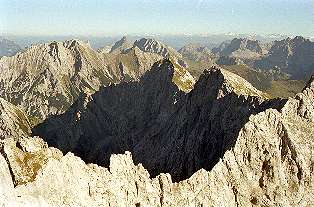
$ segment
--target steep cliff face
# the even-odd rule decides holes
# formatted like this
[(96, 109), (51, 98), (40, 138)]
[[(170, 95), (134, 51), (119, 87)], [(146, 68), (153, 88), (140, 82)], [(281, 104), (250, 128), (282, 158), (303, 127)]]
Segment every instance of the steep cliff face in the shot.
[(297, 79), (302, 79), (306, 78), (312, 74), (314, 70), (314, 43), (309, 40), (299, 36), (298, 36), (293, 39), (289, 38), (279, 41), (275, 41), (270, 50), (269, 51), (268, 55), (255, 63), (255, 67), (265, 69), (271, 69), (275, 67), (278, 67), (284, 71), (290, 74)]
[(142, 50), (142, 51), (154, 53), (160, 54), (162, 56), (166, 58), (166, 57), (170, 57), (170, 55), (180, 56), (180, 54), (175, 50), (174, 49), (167, 46), (160, 42), (150, 38), (142, 38), (138, 40), (137, 39), (134, 43), (134, 46), (136, 46)]
[(1, 98), (0, 99), (0, 139), (3, 139), (10, 136), (15, 137), (31, 135), (31, 128), (30, 123), (27, 117), (23, 111), (19, 108), (15, 106)]
[(0, 64), (1, 75), (0, 80), (0, 96), (9, 101), (24, 108), (28, 115), (32, 117), (34, 123), (45, 118), (49, 115), (61, 113), (65, 111), (76, 99), (80, 92), (95, 92), (101, 85), (105, 85), (118, 80), (106, 67), (103, 57), (97, 53), (86, 43), (76, 40), (61, 42), (54, 42), (47, 44), (36, 45), (29, 48), (24, 52), (11, 57), (1, 57)]
[(190, 60), (197, 61), (212, 61), (213, 57), (214, 59), (214, 54), (211, 53), (210, 49), (207, 48), (207, 47), (196, 44), (189, 44), (183, 47), (179, 50), (178, 51), (182, 56)]
[(126, 36), (123, 36), (122, 38), (113, 44), (111, 45), (105, 46), (99, 49), (98, 50), (99, 53), (107, 54), (110, 53), (118, 53), (123, 52), (128, 49), (132, 47), (133, 46), (133, 42), (129, 40)]
[[(266, 104), (260, 112), (250, 116), (235, 136), (234, 145), (225, 152), (210, 171), (202, 169), (193, 174), (190, 178), (174, 184), (169, 174), (161, 174), (151, 179), (149, 174), (141, 164), (135, 165), (129, 152), (119, 155), (111, 155), (109, 169), (92, 164), (87, 165), (79, 158), (70, 153), (63, 156), (61, 152), (53, 148), (47, 148), (46, 144), (38, 138), (7, 139), (0, 142), (0, 173), (1, 177), (0, 186), (0, 204), (12, 206), (112, 206), (270, 206), (312, 206), (314, 202), (314, 178), (313, 174), (314, 152), (314, 76), (303, 92), (283, 103), (275, 100), (270, 105)], [(34, 163), (38, 164), (34, 175), (34, 171), (29, 169)], [(19, 180), (27, 180), (22, 186)], [(277, 109), (268, 108), (277, 104)], [(25, 160), (19, 163), (17, 158)]]
[(257, 113), (265, 107), (270, 107), (278, 108), (284, 101), (275, 102), (271, 101), (264, 101), (265, 95), (243, 79), (238, 76), (224, 70), (215, 68), (204, 73), (189, 93), (184, 93), (180, 88), (184, 87), (191, 82), (185, 75), (177, 74), (178, 70), (168, 59), (155, 64), (152, 69), (143, 76), (139, 82), (132, 82), (104, 88), (91, 96), (83, 97), (72, 106), (70, 110), (61, 116), (53, 117), (37, 127), (33, 130), (35, 134), (44, 137), (48, 143), (66, 152), (71, 151), (82, 157), (85, 161), (97, 163), (103, 165), (108, 165), (110, 154), (131, 151), (136, 162), (140, 162), (154, 175), (164, 172), (168, 172), (177, 180), (185, 178), (191, 175), (200, 168), (210, 169), (213, 165), (223, 154), (229, 148), (234, 145), (236, 135), (251, 114)]
[[(29, 116), (33, 125), (37, 124), (49, 116), (65, 112), (74, 102), (82, 92), (87, 93), (93, 93), (98, 90), (100, 86), (106, 86), (116, 83), (138, 80), (146, 71), (150, 69), (154, 62), (163, 59), (163, 56), (156, 51), (151, 51), (142, 50), (138, 47), (130, 45), (127, 39), (123, 38), (114, 44), (110, 53), (99, 53), (93, 50), (88, 43), (78, 40), (72, 40), (61, 42), (53, 42), (45, 44), (40, 44), (32, 46), (25, 51), (12, 57), (4, 57), (0, 59), (0, 70), (1, 74), (0, 81), (0, 97), (24, 109)], [(179, 66), (180, 62), (176, 56), (170, 56)]]
[(214, 52), (220, 56), (224, 56), (229, 57), (241, 59), (242, 61), (246, 62), (258, 59), (268, 52), (262, 47), (262, 44), (258, 41), (245, 38), (234, 38), (229, 44), (224, 43), (218, 48), (213, 49)]

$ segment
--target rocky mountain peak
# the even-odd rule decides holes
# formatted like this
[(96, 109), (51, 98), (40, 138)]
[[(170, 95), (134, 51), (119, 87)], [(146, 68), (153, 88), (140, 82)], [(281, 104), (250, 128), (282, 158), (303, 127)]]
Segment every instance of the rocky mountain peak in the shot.
[[(87, 162), (94, 162), (107, 166), (109, 162), (109, 155), (113, 153), (120, 153), (126, 151), (131, 151), (136, 162), (142, 163), (149, 171), (154, 176), (161, 172), (169, 172), (177, 181), (191, 175), (200, 168), (210, 169), (217, 160), (235, 142), (234, 138), (239, 129), (251, 113), (256, 113), (262, 108), (263, 98), (258, 96), (262, 94), (243, 79), (237, 76), (218, 68), (212, 68), (203, 74), (190, 92), (180, 90), (181, 85), (186, 83), (188, 73), (182, 73), (183, 68), (179, 68), (168, 59), (154, 63), (151, 70), (147, 71), (139, 82), (130, 82), (104, 88), (92, 95), (89, 102), (83, 106), (77, 103), (72, 106), (65, 114), (48, 119), (43, 123), (34, 128), (34, 134), (44, 137), (52, 145), (66, 152), (71, 151), (79, 155)], [(270, 108), (273, 104), (265, 104)], [(65, 133), (68, 138), (64, 139)], [(176, 81), (176, 70), (178, 77)], [(93, 146), (98, 146), (96, 150)]]
[(255, 66), (256, 68), (260, 68), (266, 70), (272, 69), (277, 66), (284, 72), (289, 74), (295, 79), (305, 79), (312, 75), (314, 71), (314, 42), (313, 42), (300, 36), (298, 36), (292, 39), (290, 37), (280, 41), (275, 41), (269, 51), (267, 56), (264, 57), (260, 60), (256, 61)]
[[(92, 49), (88, 43), (78, 40), (67, 40), (69, 41), (47, 43), (35, 45), (30, 47), (23, 52), (11, 57), (7, 57), (0, 60), (0, 68), (4, 75), (0, 76), (0, 95), (14, 104), (22, 107), (35, 123), (43, 119), (49, 115), (61, 113), (74, 102), (80, 92), (92, 92), (97, 91), (100, 85), (106, 85), (119, 79), (119, 77), (115, 77), (112, 70), (108, 69), (103, 56)], [(14, 91), (22, 91), (20, 94)]]
[(134, 46), (138, 47), (141, 50), (145, 52), (157, 53), (158, 54), (165, 58), (169, 58), (171, 56), (169, 55), (180, 57), (181, 55), (172, 48), (171, 48), (156, 40), (151, 38), (142, 38), (138, 40), (137, 40), (134, 42)]
[(186, 93), (190, 92), (193, 88), (195, 83), (195, 81), (192, 75), (184, 68), (177, 63), (173, 59), (169, 58), (164, 59), (157, 62), (153, 65), (151, 70), (144, 74), (143, 78), (144, 80), (148, 78), (148, 82), (152, 82), (156, 81), (153, 79), (157, 79), (159, 83), (160, 82), (164, 81), (169, 82), (169, 81), (173, 83), (177, 86), (179, 90), (184, 92)]
[[(241, 78), (216, 67), (206, 70), (189, 93), (183, 93), (173, 81), (177, 67), (169, 58), (154, 64), (151, 70), (147, 71), (139, 81), (121, 83), (103, 87), (94, 94), (81, 96), (64, 114), (50, 117), (42, 124), (33, 129), (34, 134), (40, 134), (44, 139), (37, 137), (25, 137), (17, 134), (0, 141), (0, 205), (9, 206), (181, 206), (279, 206), (307, 206), (313, 204), (313, 177), (312, 162), (314, 129), (313, 76), (305, 89), (294, 98), (266, 100)], [(19, 118), (6, 114), (10, 104), (0, 99), (0, 123), (19, 123)]]
[(200, 76), (199, 80), (196, 84), (195, 87), (200, 87), (198, 86), (203, 84), (206, 85), (208, 84), (207, 76), (212, 76), (217, 77), (212, 81), (220, 80), (223, 82), (219, 84), (218, 83), (218, 82), (214, 84), (220, 85), (221, 94), (218, 95), (220, 96), (224, 96), (222, 95), (228, 94), (232, 92), (239, 95), (248, 96), (253, 96), (260, 97), (266, 99), (268, 98), (267, 94), (260, 91), (251, 85), (250, 83), (239, 76), (235, 74), (221, 68), (217, 66), (213, 66), (212, 68), (203, 72), (203, 75)]
[(300, 42), (298, 43), (302, 42), (309, 41), (309, 39), (307, 39), (302, 36), (295, 36), (293, 40), (295, 42)]
[(218, 48), (214, 48), (212, 51), (216, 54), (220, 56), (220, 61), (219, 59), (220, 64), (223, 63), (229, 64), (233, 62), (235, 63), (239, 61), (233, 61), (229, 58), (234, 58), (239, 59), (240, 62), (243, 62), (247, 64), (252, 64), (255, 60), (259, 59), (267, 53), (267, 51), (265, 47), (257, 40), (253, 40), (246, 38), (234, 38), (230, 43), (226, 42), (222, 43)]
[(232, 40), (230, 44), (223, 52), (224, 55), (227, 55), (227, 53), (231, 53), (235, 51), (240, 49), (241, 50), (249, 50), (253, 52), (260, 53), (262, 53), (262, 49), (260, 45), (258, 40), (253, 40), (245, 38), (236, 38)]
[(120, 40), (114, 43), (114, 44), (111, 48), (110, 52), (112, 52), (116, 50), (122, 51), (127, 49), (131, 47), (132, 43), (128, 40), (126, 36), (123, 36)]
[(69, 40), (66, 40), (63, 42), (62, 43), (65, 47), (70, 49), (70, 48), (82, 46), (80, 47), (86, 47), (91, 48), (90, 43), (87, 41), (85, 41), (77, 39), (73, 39)]
[(137, 40), (134, 42), (134, 46), (136, 46), (143, 51), (148, 52), (156, 53), (160, 53), (162, 56), (167, 57), (168, 54), (167, 53), (166, 49), (163, 44), (153, 39), (149, 38), (140, 38), (142, 39)]

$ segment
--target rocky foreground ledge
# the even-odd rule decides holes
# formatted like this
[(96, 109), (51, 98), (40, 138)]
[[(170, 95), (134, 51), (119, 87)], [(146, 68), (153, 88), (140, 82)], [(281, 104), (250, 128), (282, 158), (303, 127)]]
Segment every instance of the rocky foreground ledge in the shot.
[(267, 109), (257, 114), (250, 116), (248, 122), (241, 128), (234, 147), (226, 152), (221, 160), (215, 165), (211, 171), (199, 170), (188, 179), (174, 184), (169, 174), (161, 174), (151, 179), (149, 174), (141, 164), (135, 165), (129, 152), (123, 154), (111, 156), (109, 169), (92, 164), (86, 164), (79, 158), (70, 153), (64, 155), (57, 149), (49, 147), (43, 140), (37, 137), (21, 138), (8, 138), (0, 141), (0, 204), (6, 206), (168, 206), (314, 206), (314, 201), (314, 77), (304, 90), (294, 98), (290, 98), (280, 110), (272, 109)]

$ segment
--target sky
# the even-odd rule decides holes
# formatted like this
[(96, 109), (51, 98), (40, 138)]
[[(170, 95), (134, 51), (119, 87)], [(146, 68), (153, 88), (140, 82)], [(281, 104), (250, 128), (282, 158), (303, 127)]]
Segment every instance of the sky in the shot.
[(249, 34), (276, 34), (314, 36), (314, 0), (193, 0), (0, 0), (0, 33), (12, 35), (92, 35), (96, 36), (105, 35), (162, 34), (221, 34), (226, 33)]

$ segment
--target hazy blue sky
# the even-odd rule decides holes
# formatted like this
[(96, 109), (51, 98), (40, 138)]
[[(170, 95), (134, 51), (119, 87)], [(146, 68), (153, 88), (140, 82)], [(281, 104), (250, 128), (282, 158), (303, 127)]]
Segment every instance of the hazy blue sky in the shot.
[(308, 36), (314, 36), (314, 0), (193, 0), (75, 0), (0, 0), (0, 32), (6, 34), (29, 35), (111, 35), (134, 34), (181, 34), (185, 33), (194, 34), (211, 34), (226, 33), (230, 32), (235, 33), (248, 33), (265, 34), (276, 33), (292, 35), (298, 34)]

